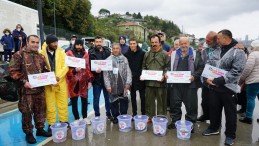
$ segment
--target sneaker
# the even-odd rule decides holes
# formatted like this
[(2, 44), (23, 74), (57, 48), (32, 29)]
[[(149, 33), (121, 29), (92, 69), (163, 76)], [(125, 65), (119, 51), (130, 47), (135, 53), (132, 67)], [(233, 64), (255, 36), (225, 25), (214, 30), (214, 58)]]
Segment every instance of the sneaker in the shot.
[(197, 118), (197, 121), (203, 122), (207, 120), (209, 120), (209, 118), (207, 116), (203, 115), (201, 115), (201, 116)]
[(86, 118), (82, 119), (85, 121), (87, 125), (90, 125), (91, 123), (90, 119)]
[(175, 123), (174, 124), (173, 122), (166, 127), (169, 129), (175, 129), (176, 128)]
[(234, 139), (229, 137), (226, 137), (225, 144), (225, 145), (229, 145), (230, 146), (234, 144)]
[(36, 134), (36, 136), (51, 137), (52, 135), (52, 133), (50, 132), (45, 131), (42, 127), (41, 129), (37, 129)]
[(32, 133), (28, 133), (30, 134), (26, 134), (26, 141), (30, 144), (35, 144), (37, 142)]
[(209, 129), (205, 130), (202, 134), (204, 136), (217, 135), (219, 134), (219, 130), (216, 130)]
[(239, 121), (243, 123), (250, 124), (252, 124), (252, 119), (251, 118), (243, 117), (245, 118), (240, 118)]

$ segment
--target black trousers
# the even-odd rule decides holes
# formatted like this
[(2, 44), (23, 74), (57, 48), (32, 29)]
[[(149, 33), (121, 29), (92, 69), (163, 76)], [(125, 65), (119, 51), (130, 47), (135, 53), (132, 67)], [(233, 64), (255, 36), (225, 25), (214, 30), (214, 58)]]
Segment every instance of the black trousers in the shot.
[(119, 98), (119, 99), (111, 103), (111, 109), (112, 115), (115, 119), (116, 118), (120, 115), (127, 114), (128, 106), (128, 99), (126, 98)]
[[(132, 107), (132, 111), (133, 115), (137, 115), (137, 106), (136, 95), (136, 91), (137, 91), (132, 85), (131, 92), (131, 97)], [(143, 89), (139, 90), (139, 91), (141, 103), (141, 114), (144, 115), (145, 115), (145, 89)]]
[(203, 112), (203, 116), (204, 114), (205, 118), (209, 118), (209, 108), (210, 110), (209, 106), (210, 108), (209, 103), (209, 97), (210, 99), (209, 94), (209, 88), (208, 88), (205, 86), (203, 86), (202, 89), (202, 95), (201, 93), (202, 100), (201, 105)]
[[(78, 109), (78, 97), (74, 97), (70, 98), (72, 105), (72, 112), (74, 116), (75, 120), (76, 120), (80, 119)], [(82, 109), (82, 116), (83, 118), (87, 118), (88, 102), (88, 98), (85, 98), (81, 97)]]
[(236, 120), (237, 120), (236, 108), (237, 102), (237, 98), (235, 93), (229, 93), (219, 92), (214, 90), (210, 90), (209, 92), (210, 98), (209, 102), (210, 110), (210, 122), (209, 129), (216, 130), (217, 130), (220, 128), (221, 124), (222, 110), (224, 106), (224, 108), (226, 121), (226, 128), (225, 133), (226, 137), (235, 138), (236, 138), (236, 128), (237, 124)]
[(173, 93), (170, 99), (170, 112), (172, 119), (172, 123), (174, 123), (179, 120), (180, 120), (182, 116), (182, 113), (181, 108), (183, 102), (184, 104), (187, 112), (185, 116), (185, 119), (194, 123), (195, 123), (197, 119), (198, 105), (197, 88), (189, 88), (189, 84), (174, 84), (173, 87)]
[(237, 104), (241, 105), (241, 109), (242, 109), (244, 113), (246, 110), (247, 101), (246, 90), (242, 90), (240, 94), (239, 92), (237, 95), (237, 100), (238, 98)]

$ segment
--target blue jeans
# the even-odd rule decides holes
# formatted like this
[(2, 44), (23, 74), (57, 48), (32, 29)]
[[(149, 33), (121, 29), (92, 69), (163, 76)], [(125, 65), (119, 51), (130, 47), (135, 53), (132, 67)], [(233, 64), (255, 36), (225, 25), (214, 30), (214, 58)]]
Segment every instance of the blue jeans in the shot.
[[(247, 101), (246, 116), (248, 118), (252, 118), (255, 105), (255, 99), (256, 97), (259, 93), (259, 83), (255, 83), (253, 84), (247, 84), (246, 89), (247, 97)], [(259, 97), (258, 98), (259, 100)]]
[(95, 112), (95, 116), (100, 116), (100, 111), (99, 104), (101, 92), (103, 89), (103, 95), (105, 100), (106, 116), (111, 116), (110, 108), (109, 95), (105, 87), (103, 86), (105, 85), (101, 85), (93, 84), (93, 107)]

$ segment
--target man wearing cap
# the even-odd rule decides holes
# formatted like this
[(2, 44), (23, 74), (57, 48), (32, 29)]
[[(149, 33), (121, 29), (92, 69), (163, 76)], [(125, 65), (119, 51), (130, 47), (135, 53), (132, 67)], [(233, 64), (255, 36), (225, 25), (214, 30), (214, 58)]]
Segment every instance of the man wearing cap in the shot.
[(161, 42), (163, 50), (166, 50), (164, 51), (169, 52), (171, 48), (171, 46), (165, 43), (165, 38), (166, 40), (165, 35), (163, 32), (159, 32), (158, 34), (161, 40)]
[[(55, 72), (57, 82), (59, 82), (55, 85), (53, 85), (45, 86), (45, 90), (47, 109), (47, 119), (49, 126), (52, 125), (57, 122), (56, 119), (56, 109), (58, 114), (58, 118), (60, 122), (68, 122), (68, 90), (67, 85), (66, 78), (65, 78), (68, 71), (68, 67), (66, 66), (65, 65), (65, 57), (66, 55), (62, 48), (58, 47), (58, 38), (54, 35), (51, 34), (46, 37), (46, 44), (44, 44), (40, 53), (44, 55), (47, 61), (48, 65), (48, 66), (51, 70), (51, 71)], [(50, 132), (50, 127), (49, 130)]]
[(77, 39), (77, 36), (76, 35), (72, 35), (70, 39), (70, 43), (69, 47), (65, 49), (65, 53), (69, 51), (70, 50), (72, 50), (76, 39)]
[(119, 38), (120, 48), (121, 46), (121, 52), (123, 55), (128, 51), (129, 47), (126, 43), (126, 37), (123, 35), (122, 34)]

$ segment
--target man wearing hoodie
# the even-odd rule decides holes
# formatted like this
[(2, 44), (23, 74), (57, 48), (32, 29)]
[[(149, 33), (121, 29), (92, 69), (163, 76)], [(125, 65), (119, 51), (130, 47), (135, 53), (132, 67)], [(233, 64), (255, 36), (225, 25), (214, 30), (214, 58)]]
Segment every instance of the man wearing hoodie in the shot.
[(126, 37), (123, 35), (122, 34), (119, 38), (120, 48), (121, 46), (121, 52), (123, 55), (128, 51), (129, 47), (126, 43)]
[(225, 141), (225, 145), (233, 145), (236, 137), (237, 117), (236, 111), (237, 105), (236, 106), (237, 101), (236, 94), (240, 92), (240, 86), (238, 86), (238, 82), (242, 72), (244, 69), (246, 61), (246, 56), (244, 51), (240, 49), (234, 49), (234, 47), (237, 43), (232, 37), (232, 33), (228, 30), (224, 29), (219, 31), (217, 37), (217, 41), (220, 47), (215, 49), (212, 53), (210, 58), (208, 59), (207, 64), (208, 64), (226, 71), (226, 75), (215, 78), (204, 78), (204, 82), (208, 83), (210, 99), (209, 101), (210, 113), (210, 124), (208, 128), (201, 134), (206, 136), (219, 134), (219, 130), (221, 126), (222, 110), (224, 106), (224, 109), (226, 120), (226, 128), (225, 133), (226, 137)]
[(145, 53), (138, 45), (137, 42), (137, 40), (133, 38), (132, 37), (129, 41), (129, 46), (130, 44), (129, 50), (123, 55), (128, 59), (130, 70), (131, 68), (132, 74), (132, 81), (131, 94), (132, 110), (133, 116), (137, 115), (137, 110), (136, 95), (136, 91), (138, 90), (140, 95), (141, 103), (141, 114), (144, 115), (145, 115), (145, 82), (140, 80), (140, 78), (142, 71), (142, 66), (143, 60)]
[(161, 44), (164, 51), (165, 50), (167, 52), (169, 52), (171, 48), (171, 46), (165, 43), (165, 36), (163, 32), (159, 32), (158, 34), (161, 40)]

